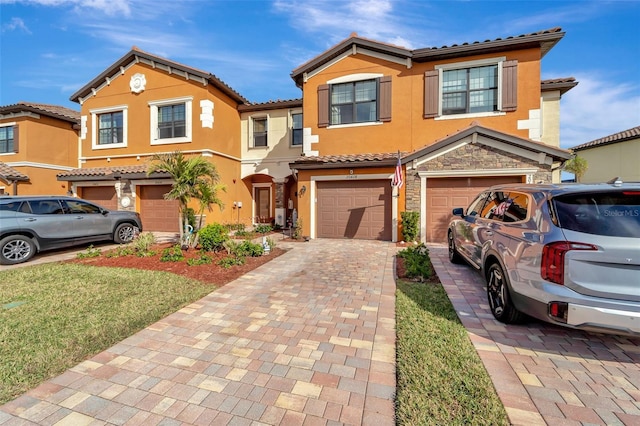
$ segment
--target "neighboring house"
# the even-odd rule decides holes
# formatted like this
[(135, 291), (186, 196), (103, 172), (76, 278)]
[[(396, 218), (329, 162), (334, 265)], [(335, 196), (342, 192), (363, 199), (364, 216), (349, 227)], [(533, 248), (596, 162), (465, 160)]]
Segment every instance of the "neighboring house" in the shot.
[(281, 226), (286, 226), (291, 223), (297, 205), (296, 184), (291, 174), (289, 163), (301, 155), (303, 138), (302, 117), (302, 99), (275, 101), (258, 104), (242, 105), (238, 107), (241, 114), (241, 178), (251, 190), (253, 202), (249, 207), (254, 223), (269, 223), (274, 222)]
[(579, 182), (588, 183), (606, 182), (618, 177), (624, 181), (631, 181), (640, 182), (640, 125), (632, 128), (570, 148), (576, 154), (586, 160), (588, 168)]
[(79, 112), (61, 106), (24, 102), (0, 107), (0, 194), (5, 193), (12, 195), (27, 195), (66, 194), (69, 189), (66, 184), (56, 181), (56, 174), (77, 167), (78, 133), (80, 118)]
[[(141, 51), (135, 47), (70, 98), (81, 105), (80, 168), (59, 174), (58, 180), (69, 183), (74, 194), (112, 208), (138, 211), (142, 217), (144, 229), (152, 231), (178, 231), (177, 202), (163, 198), (173, 183), (166, 173), (156, 173), (147, 177), (147, 167), (154, 154), (181, 151), (186, 155), (202, 155), (216, 165), (226, 191), (218, 194), (226, 207), (221, 211), (215, 205), (211, 212), (205, 210), (206, 223), (243, 223), (247, 225), (257, 222), (256, 218), (276, 218), (277, 206), (282, 203), (277, 194), (289, 173), (288, 162), (300, 154), (300, 149), (292, 150), (287, 137), (288, 104), (265, 105), (263, 112), (214, 75)], [(245, 121), (242, 126), (239, 106), (246, 106)], [(260, 130), (257, 121), (262, 117), (267, 127)], [(255, 125), (249, 134), (247, 127), (253, 116)], [(292, 106), (300, 110), (301, 101), (293, 101)], [(242, 162), (246, 155), (249, 162)], [(284, 122), (278, 117), (283, 114)]]
[[(421, 241), (445, 241), (446, 223), (453, 207), (466, 206), (473, 196), (488, 185), (509, 182), (560, 182), (560, 166), (572, 156), (569, 151), (559, 148), (559, 105), (561, 96), (577, 84), (573, 78), (541, 80), (541, 59), (565, 34), (558, 28), (519, 36), (442, 47), (411, 50), (361, 38), (355, 34), (294, 70), (291, 77), (303, 91), (303, 156), (290, 164), (297, 183), (297, 205), (305, 236), (320, 237), (398, 240), (400, 211), (420, 211)], [(404, 172), (404, 185), (398, 189), (390, 186), (399, 155)]]

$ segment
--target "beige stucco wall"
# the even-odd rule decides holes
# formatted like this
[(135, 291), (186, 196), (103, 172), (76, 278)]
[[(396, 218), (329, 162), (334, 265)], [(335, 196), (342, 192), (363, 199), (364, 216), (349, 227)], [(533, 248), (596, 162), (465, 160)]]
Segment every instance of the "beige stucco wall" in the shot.
[(640, 138), (635, 140), (627, 141), (593, 148), (577, 152), (578, 155), (586, 160), (588, 165), (588, 169), (582, 178), (580, 182), (589, 183), (606, 182), (615, 177), (619, 177), (624, 181), (640, 181)]

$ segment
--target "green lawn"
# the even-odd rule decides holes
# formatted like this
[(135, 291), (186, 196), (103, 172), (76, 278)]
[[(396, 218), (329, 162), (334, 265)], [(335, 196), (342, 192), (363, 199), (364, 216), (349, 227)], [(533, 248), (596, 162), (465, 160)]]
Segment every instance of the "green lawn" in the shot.
[(446, 293), (440, 284), (414, 282), (399, 280), (397, 284), (396, 302), (397, 328), (397, 425), (508, 425), (508, 419), (491, 381), (464, 328), (459, 321)]
[(47, 264), (21, 268), (0, 272), (0, 403), (6, 402), (97, 353), (107, 348), (173, 312), (213, 291), (215, 287), (168, 273), (116, 268), (104, 268), (73, 264)]

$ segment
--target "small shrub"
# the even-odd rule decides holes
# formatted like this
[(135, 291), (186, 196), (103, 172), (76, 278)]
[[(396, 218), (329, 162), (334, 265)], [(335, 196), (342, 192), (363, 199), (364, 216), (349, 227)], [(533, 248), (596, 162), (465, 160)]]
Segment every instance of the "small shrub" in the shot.
[(229, 238), (227, 228), (223, 225), (216, 223), (205, 226), (198, 232), (200, 248), (205, 251), (219, 251), (224, 248), (224, 244)]
[(134, 249), (138, 252), (148, 252), (152, 246), (156, 243), (156, 239), (154, 234), (150, 232), (143, 232), (132, 242)]
[(237, 231), (241, 231), (245, 229), (245, 224), (241, 223), (229, 223), (222, 225), (229, 231), (227, 232)]
[(294, 231), (292, 237), (294, 239), (300, 239), (302, 236), (302, 227), (303, 229), (302, 223), (302, 219), (298, 218), (294, 226)]
[(244, 258), (240, 257), (233, 256), (229, 256), (218, 261), (217, 264), (225, 269), (227, 269), (233, 266), (236, 266), (243, 265), (245, 262)]
[(160, 261), (165, 262), (176, 262), (184, 260), (184, 255), (180, 246), (181, 245), (175, 245), (175, 246), (164, 249), (161, 254)]
[(403, 240), (407, 242), (411, 242), (415, 241), (418, 235), (419, 229), (419, 212), (411, 211), (401, 212), (402, 230)]
[(433, 275), (433, 268), (428, 253), (428, 249), (423, 243), (415, 246), (409, 247), (397, 253), (397, 256), (403, 259), (407, 277), (417, 279), (420, 281), (424, 281)]
[(264, 251), (264, 247), (260, 244), (251, 242), (251, 241), (246, 240), (238, 245), (236, 255), (240, 257), (248, 256), (251, 257), (258, 257), (263, 255)]
[(263, 234), (269, 233), (273, 231), (273, 227), (271, 225), (267, 224), (259, 224), (255, 226), (254, 231), (254, 232), (258, 233)]
[(88, 258), (99, 257), (102, 253), (100, 249), (96, 248), (92, 245), (90, 245), (86, 250), (77, 254), (77, 258), (80, 259), (84, 259)]
[(269, 246), (269, 250), (272, 251), (276, 246), (276, 242), (271, 237), (267, 237), (266, 240)]
[(211, 256), (205, 253), (200, 253), (200, 255), (199, 256), (195, 258), (191, 258), (187, 260), (187, 264), (190, 266), (195, 266), (200, 265), (211, 264), (213, 260)]
[(234, 235), (238, 237), (246, 237), (252, 234), (248, 231), (244, 229), (240, 229), (236, 231)]
[(128, 244), (124, 245), (122, 245), (113, 250), (109, 251), (105, 254), (105, 257), (110, 258), (121, 257), (131, 255), (135, 253), (136, 253), (136, 251), (132, 245)]

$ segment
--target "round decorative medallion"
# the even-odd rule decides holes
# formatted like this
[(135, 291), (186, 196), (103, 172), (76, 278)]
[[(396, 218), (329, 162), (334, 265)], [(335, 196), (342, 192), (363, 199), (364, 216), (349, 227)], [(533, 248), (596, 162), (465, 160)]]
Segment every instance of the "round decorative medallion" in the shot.
[(127, 196), (125, 196), (121, 198), (121, 205), (126, 208), (130, 206), (131, 202), (131, 199)]
[(134, 93), (139, 93), (145, 90), (146, 82), (145, 74), (137, 73), (131, 77), (130, 84), (131, 91)]

